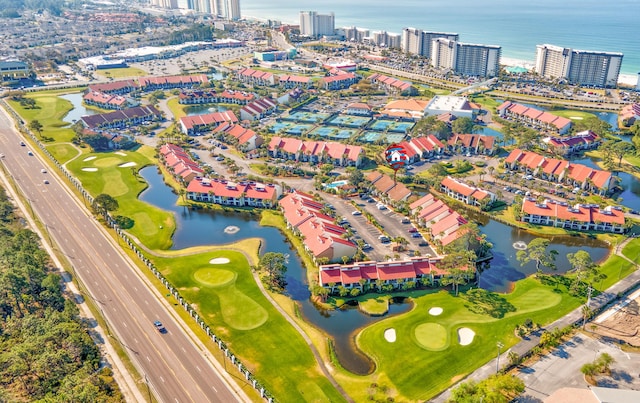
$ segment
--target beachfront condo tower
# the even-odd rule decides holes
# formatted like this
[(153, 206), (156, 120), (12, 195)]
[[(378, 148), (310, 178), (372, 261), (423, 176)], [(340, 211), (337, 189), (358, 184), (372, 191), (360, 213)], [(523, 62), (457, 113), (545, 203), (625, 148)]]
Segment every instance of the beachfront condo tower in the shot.
[(335, 17), (334, 13), (324, 14), (319, 14), (314, 11), (300, 11), (300, 29), (301, 35), (316, 38), (324, 36), (333, 36), (335, 32)]
[(552, 79), (565, 79), (571, 83), (580, 85), (600, 87), (616, 87), (623, 57), (623, 53), (578, 50), (546, 44), (537, 45), (535, 71), (541, 76)]
[(442, 38), (437, 38), (432, 41), (431, 50), (431, 65), (436, 68), (440, 69), (451, 70), (458, 74), (481, 77), (493, 77), (498, 75), (500, 67), (501, 47), (494, 45), (487, 45), (463, 43), (448, 39)]
[(404, 28), (402, 34), (402, 51), (408, 53), (423, 56), (427, 58), (431, 56), (431, 49), (433, 39), (443, 38), (456, 41), (459, 41), (459, 35), (456, 33), (429, 32), (414, 28)]

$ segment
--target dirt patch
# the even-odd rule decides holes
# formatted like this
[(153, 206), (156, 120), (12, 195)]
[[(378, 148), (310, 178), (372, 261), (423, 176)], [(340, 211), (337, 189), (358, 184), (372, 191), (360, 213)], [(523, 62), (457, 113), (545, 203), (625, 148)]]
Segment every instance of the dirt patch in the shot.
[(603, 337), (619, 340), (633, 346), (640, 347), (640, 297), (637, 297), (624, 307), (619, 310), (614, 314), (610, 316), (605, 320), (599, 323), (587, 323), (587, 329)]

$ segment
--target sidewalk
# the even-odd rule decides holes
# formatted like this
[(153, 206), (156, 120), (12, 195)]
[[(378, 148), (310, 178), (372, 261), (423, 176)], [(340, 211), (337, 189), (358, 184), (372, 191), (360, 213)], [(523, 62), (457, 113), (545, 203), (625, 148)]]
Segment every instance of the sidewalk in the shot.
[[(524, 355), (539, 344), (542, 331), (551, 331), (558, 328), (562, 328), (582, 321), (582, 307), (578, 307), (563, 317), (553, 322), (544, 328), (513, 346), (508, 350), (502, 351), (500, 357), (501, 369), (507, 364), (507, 353), (511, 350), (520, 356)], [(617, 298), (618, 294), (623, 294), (634, 289), (640, 282), (640, 270), (637, 270), (632, 273), (609, 288), (601, 294), (591, 299), (591, 310), (598, 312), (609, 303)], [(464, 382), (471, 380), (480, 381), (496, 373), (496, 360), (495, 358), (490, 361), (467, 376), (463, 381)], [(451, 387), (430, 401), (440, 403), (446, 402), (450, 395)], [(621, 254), (621, 250), (634, 238), (628, 238), (614, 249), (613, 253), (629, 260)]]

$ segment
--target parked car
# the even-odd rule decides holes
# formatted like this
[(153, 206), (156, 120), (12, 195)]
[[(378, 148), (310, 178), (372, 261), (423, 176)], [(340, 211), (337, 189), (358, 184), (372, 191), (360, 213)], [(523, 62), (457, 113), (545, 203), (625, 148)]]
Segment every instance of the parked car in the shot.
[(41, 173), (44, 173), (42, 174), (47, 173), (47, 170), (43, 168), (41, 169)]
[(420, 233), (416, 232), (415, 232), (411, 234), (412, 238), (420, 238), (423, 236)]
[(629, 211), (632, 215), (633, 214), (637, 215), (640, 214), (640, 212), (636, 211), (637, 210), (631, 210)]
[(411, 233), (415, 233), (419, 230), (416, 229), (418, 228), (412, 227), (408, 229), (408, 232)]
[(376, 206), (378, 210), (385, 210), (386, 208), (387, 207), (383, 204), (379, 204)]
[(366, 243), (362, 246), (362, 250), (367, 250), (372, 249), (372, 246)]
[(351, 213), (351, 214), (355, 216), (358, 216), (363, 214), (360, 211), (356, 210)]

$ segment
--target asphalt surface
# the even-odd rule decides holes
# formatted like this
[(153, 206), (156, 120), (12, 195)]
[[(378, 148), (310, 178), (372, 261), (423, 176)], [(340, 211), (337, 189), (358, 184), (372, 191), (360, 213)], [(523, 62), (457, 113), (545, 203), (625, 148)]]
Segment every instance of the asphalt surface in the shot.
[[(150, 390), (160, 402), (215, 402), (248, 401), (247, 397), (213, 365), (220, 365), (208, 359), (206, 350), (195, 340), (195, 336), (180, 324), (175, 314), (157, 290), (153, 290), (116, 243), (68, 190), (66, 179), (58, 179), (59, 170), (44, 165), (34, 148), (32, 157), (28, 153), (32, 145), (20, 146), (21, 139), (13, 129), (13, 123), (5, 114), (0, 112), (0, 153), (4, 154), (2, 162), (9, 174), (24, 194), (32, 214), (36, 214), (45, 226), (58, 249), (65, 255), (72, 266), (74, 274), (79, 277), (107, 321), (109, 335), (119, 341), (140, 373), (147, 380)], [(156, 320), (160, 320), (168, 331), (163, 334), (159, 333), (152, 324)], [(40, 169), (46, 169), (48, 173), (42, 173)]]

